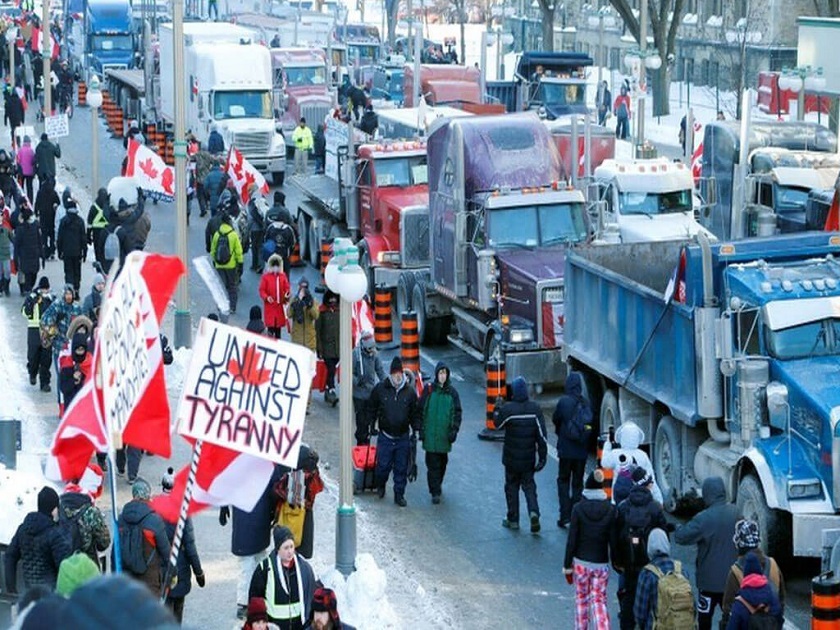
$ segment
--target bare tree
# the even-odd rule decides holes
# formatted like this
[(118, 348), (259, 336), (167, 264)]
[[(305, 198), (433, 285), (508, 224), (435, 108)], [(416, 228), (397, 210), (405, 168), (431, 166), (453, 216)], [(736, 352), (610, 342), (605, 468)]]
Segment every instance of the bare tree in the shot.
[(543, 46), (543, 50), (547, 52), (554, 52), (554, 34), (555, 6), (554, 0), (538, 0), (540, 9), (542, 16)]
[[(655, 72), (657, 76), (656, 87), (653, 96), (653, 113), (657, 116), (670, 114), (670, 98), (671, 65), (667, 61), (675, 54), (675, 43), (678, 28), (682, 20), (685, 9), (685, 0), (646, 0), (648, 4), (648, 13), (650, 21), (650, 28), (654, 41), (654, 45), (659, 52), (662, 62), (661, 67)], [(637, 42), (640, 42), (640, 20), (635, 16), (628, 0), (610, 0), (611, 4), (622, 18), (627, 29)], [(540, 0), (541, 4), (546, 0)]]
[(822, 17), (840, 17), (840, 8), (836, 0), (813, 0), (814, 8), (817, 16)]

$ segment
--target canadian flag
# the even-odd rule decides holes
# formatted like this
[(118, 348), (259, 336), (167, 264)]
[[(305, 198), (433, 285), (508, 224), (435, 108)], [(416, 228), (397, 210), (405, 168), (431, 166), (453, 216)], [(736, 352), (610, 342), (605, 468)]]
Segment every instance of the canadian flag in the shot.
[(826, 220), (824, 231), (840, 231), (840, 175), (838, 175), (833, 188), (835, 188), (832, 200)]
[[(41, 42), (42, 33), (41, 29), (33, 26), (31, 38), (31, 47), (33, 51), (42, 51), (42, 40)], [(60, 49), (58, 43), (54, 36), (50, 32), (51, 50), (51, 59), (55, 60), (59, 57)]]
[(175, 184), (174, 169), (166, 165), (158, 154), (146, 146), (131, 138), (128, 143), (128, 148), (126, 168), (126, 177), (134, 177), (141, 189), (154, 199), (172, 201), (175, 194)]
[[(701, 134), (702, 126), (698, 121), (694, 121), (694, 137), (696, 147), (691, 158), (691, 165), (692, 175), (694, 179), (695, 187), (699, 186), (699, 182), (702, 175), (703, 138)], [(701, 138), (698, 144), (697, 142), (697, 138)]]
[(373, 313), (367, 297), (353, 304), (352, 319), (352, 343), (354, 348), (362, 333), (367, 332), (374, 333), (374, 322)]
[(267, 194), (270, 189), (264, 177), (254, 166), (250, 164), (238, 149), (231, 147), (228, 157), (226, 168), (227, 173), (231, 179), (241, 199), (242, 203), (248, 203), (250, 196), (250, 189), (254, 183), (263, 194)]

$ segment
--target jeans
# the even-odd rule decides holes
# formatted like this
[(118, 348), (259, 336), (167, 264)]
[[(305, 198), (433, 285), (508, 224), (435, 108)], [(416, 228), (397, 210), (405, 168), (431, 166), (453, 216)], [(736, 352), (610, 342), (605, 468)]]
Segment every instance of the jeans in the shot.
[(237, 305), (238, 295), (239, 273), (238, 269), (236, 267), (229, 269), (216, 269), (219, 274), (227, 291), (230, 304), (231, 313), (235, 313)]
[[(217, 0), (210, 0), (208, 3), (208, 19), (210, 19), (212, 15), (216, 16), (213, 18), (217, 21), (219, 17), (218, 8), (218, 4)], [(247, 606), (247, 599), (245, 603)]]
[(560, 512), (560, 522), (569, 522), (571, 519), (571, 514), (573, 506), (580, 500), (582, 494), (583, 484), (583, 478), (585, 470), (586, 460), (570, 459), (560, 458), (557, 481)]
[(315, 169), (316, 173), (323, 173), (325, 166), (325, 160), (323, 154), (315, 154)]
[(575, 592), (575, 630), (587, 630), (590, 626), (590, 616), (594, 622), (593, 627), (599, 630), (609, 630), (610, 622), (607, 604), (607, 589), (610, 571), (609, 566), (595, 567), (574, 563), (573, 568)]
[(116, 460), (117, 470), (121, 472), (127, 472), (127, 479), (134, 480), (138, 477), (140, 464), (142, 457), (142, 451), (132, 446), (127, 446), (116, 451)]
[(627, 139), (629, 127), (629, 119), (625, 117), (617, 117), (616, 134), (617, 139)]
[(426, 452), (425, 459), (427, 470), (427, 480), (429, 491), (432, 496), (440, 496), (442, 492), (442, 484), (445, 474), (448, 462), (448, 453), (440, 453)]
[(528, 513), (540, 514), (538, 503), (537, 490), (533, 470), (522, 472), (513, 471), (507, 468), (505, 470), (505, 493), (507, 505), (507, 520), (512, 523), (519, 522), (519, 490), (521, 488), (525, 496)]
[(409, 462), (409, 453), (410, 443), (408, 434), (395, 438), (389, 437), (380, 431), (377, 446), (376, 480), (378, 487), (384, 487), (393, 469), (393, 482), (395, 498), (402, 497), (405, 491)]

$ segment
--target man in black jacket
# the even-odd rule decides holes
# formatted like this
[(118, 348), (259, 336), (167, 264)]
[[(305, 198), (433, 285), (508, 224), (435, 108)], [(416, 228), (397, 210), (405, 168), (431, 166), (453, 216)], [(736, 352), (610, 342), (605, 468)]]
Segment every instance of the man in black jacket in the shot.
[(62, 219), (59, 225), (56, 243), (59, 258), (64, 261), (64, 273), (65, 283), (73, 285), (75, 293), (78, 299), (81, 277), (81, 263), (85, 260), (87, 251), (87, 232), (85, 222), (79, 215), (79, 209), (75, 201), (69, 199), (65, 201), (67, 213)]
[(573, 506), (580, 500), (583, 488), (583, 479), (587, 456), (587, 445), (585, 440), (573, 439), (568, 426), (575, 421), (579, 405), (585, 405), (590, 410), (589, 401), (582, 396), (582, 380), (580, 372), (571, 371), (567, 376), (564, 393), (559, 399), (553, 415), (553, 422), (558, 439), (557, 444), (559, 464), (557, 482), (560, 511), (558, 523), (558, 527), (566, 527), (570, 521)]
[(40, 141), (35, 150), (36, 160), (36, 173), (39, 179), (39, 185), (43, 185), (44, 181), (48, 179), (55, 183), (56, 173), (56, 166), (55, 159), (61, 157), (60, 145), (50, 142), (47, 133), (42, 133)]
[(404, 495), (407, 479), (409, 464), (410, 434), (420, 430), (420, 411), (417, 395), (410, 380), (412, 374), (404, 371), (400, 357), (395, 357), (391, 364), (389, 377), (379, 382), (373, 390), (367, 407), (371, 415), (370, 427), (378, 425), (377, 460), (375, 477), (378, 487), (379, 498), (385, 498), (385, 487), (392, 470), (394, 478), (394, 499), (396, 504), (404, 508), (407, 504)]
[(520, 487), (524, 493), (529, 514), (532, 534), (540, 531), (539, 512), (536, 484), (533, 475), (545, 467), (547, 459), (547, 445), (545, 424), (541, 408), (537, 403), (529, 400), (527, 382), (521, 377), (517, 377), (512, 384), (512, 400), (496, 406), (494, 414), (494, 424), (497, 429), (505, 428), (505, 433), (502, 462), (505, 468), (505, 492), (507, 504), (507, 518), (502, 521), (503, 527), (514, 530), (519, 529), (519, 493)]

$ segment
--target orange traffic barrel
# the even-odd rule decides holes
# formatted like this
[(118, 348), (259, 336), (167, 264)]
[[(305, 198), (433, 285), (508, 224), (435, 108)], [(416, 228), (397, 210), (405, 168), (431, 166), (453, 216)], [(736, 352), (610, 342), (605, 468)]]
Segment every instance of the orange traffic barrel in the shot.
[(815, 577), (812, 581), (811, 601), (812, 613), (811, 630), (837, 630), (840, 626), (840, 578), (829, 573)]
[(87, 90), (85, 81), (80, 81), (78, 85), (78, 106), (86, 106), (86, 94)]
[(612, 485), (614, 472), (612, 468), (603, 468), (601, 464), (603, 448), (606, 441), (605, 438), (598, 436), (597, 447), (596, 468), (600, 468), (604, 477), (603, 487), (608, 499), (612, 499)]
[(401, 313), (401, 357), (404, 368), (412, 372), (416, 373), (420, 371), (419, 336), (417, 314), (413, 311)]
[(301, 266), (303, 264), (301, 259), (300, 252), (300, 243), (296, 239), (292, 252), (290, 256), (289, 261), (290, 266), (295, 267)]
[(155, 145), (156, 135), (156, 127), (154, 123), (147, 123), (146, 128), (146, 133), (145, 135), (147, 144), (151, 145)]
[(332, 239), (321, 239), (320, 260), (320, 269), (321, 285), (325, 284), (325, 274), (326, 268), (330, 261), (333, 255)]
[(121, 108), (117, 107), (114, 120), (114, 133), (116, 138), (122, 138), (124, 133), (124, 124), (123, 111)]
[(391, 290), (383, 287), (378, 287), (375, 289), (374, 304), (374, 337), (377, 345), (384, 344), (390, 344), (393, 340), (393, 335), (391, 315)]
[(485, 426), (478, 434), (479, 439), (486, 440), (504, 440), (504, 429), (496, 429), (494, 421), (494, 414), (496, 409), (497, 399), (506, 397), (507, 390), (506, 377), (506, 369), (504, 361), (496, 359), (490, 359), (485, 366), (486, 376), (486, 409)]

